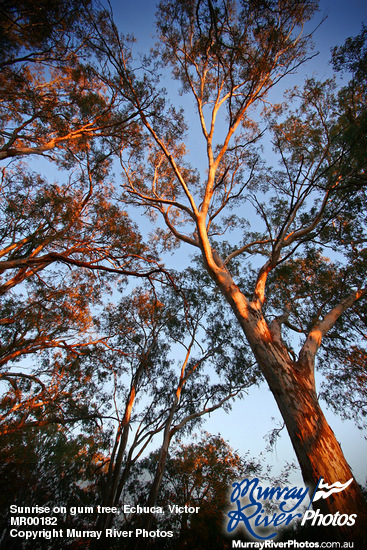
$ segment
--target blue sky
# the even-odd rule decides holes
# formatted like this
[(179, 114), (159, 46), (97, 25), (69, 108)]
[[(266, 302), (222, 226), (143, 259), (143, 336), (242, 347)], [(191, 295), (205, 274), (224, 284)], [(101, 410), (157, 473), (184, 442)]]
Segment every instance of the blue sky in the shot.
[[(346, 37), (357, 34), (361, 27), (361, 22), (367, 20), (367, 2), (363, 0), (321, 0), (320, 9), (314, 20), (319, 23), (325, 14), (328, 18), (315, 33), (315, 40), (320, 51), (319, 59), (315, 63), (319, 65), (327, 63), (330, 56), (330, 48), (335, 45), (339, 45), (343, 43)], [(116, 22), (123, 33), (133, 33), (136, 37), (141, 50), (145, 50), (152, 43), (151, 38), (154, 33), (154, 18), (156, 10), (156, 2), (152, 0), (113, 0), (111, 2)]]

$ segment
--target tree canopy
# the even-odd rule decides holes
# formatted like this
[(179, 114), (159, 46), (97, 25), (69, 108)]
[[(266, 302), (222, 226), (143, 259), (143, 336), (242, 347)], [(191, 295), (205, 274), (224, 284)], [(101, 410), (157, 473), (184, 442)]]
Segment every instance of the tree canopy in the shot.
[[(88, 434), (94, 432), (104, 452), (90, 451), (91, 461), (98, 461), (98, 497), (108, 506), (120, 505), (130, 479), (139, 474), (139, 458), (158, 433), (162, 438), (150, 494), (145, 496), (150, 506), (163, 497), (162, 482), (173, 467), (177, 481), (187, 460), (170, 460), (169, 447), (179, 433), (188, 433), (206, 414), (224, 406), (229, 411), (232, 399), (263, 379), (276, 400), (307, 485), (315, 488), (321, 476), (327, 483), (346, 482), (354, 476), (320, 406), (320, 396), (338, 412), (365, 428), (366, 414), (366, 98), (366, 28), (331, 52), (335, 77), (320, 81), (313, 77), (287, 91), (281, 104), (272, 92), (312, 56), (312, 35), (304, 31), (317, 10), (316, 1), (208, 0), (161, 0), (157, 7), (157, 43), (150, 55), (137, 56), (130, 36), (120, 35), (110, 8), (88, 0), (79, 3), (54, 1), (1, 3), (0, 152), (1, 170), (0, 231), (1, 316), (0, 379), (5, 388), (0, 404), (0, 427), (9, 442), (5, 455), (12, 456), (27, 440), (37, 456), (43, 454), (47, 439), (72, 454), (77, 441), (88, 450)], [(355, 533), (343, 526), (334, 533), (343, 540), (363, 535), (366, 502), (355, 479), (349, 490), (319, 504), (322, 513), (359, 513)], [(221, 439), (212, 437), (209, 443), (233, 456)], [(315, 372), (322, 373), (321, 393), (316, 384)], [(198, 456), (199, 448), (189, 444), (186, 451)], [(171, 270), (169, 254), (180, 261)], [(338, 73), (348, 74), (348, 82), (337, 80)], [(112, 516), (96, 520), (111, 526)], [(222, 504), (223, 486), (214, 497)], [(169, 93), (163, 88), (170, 78)]]
[[(145, 148), (145, 156), (137, 156), (127, 147), (120, 156), (125, 194), (123, 198), (151, 213), (159, 213), (167, 229), (162, 241), (190, 244), (202, 258), (203, 266), (225, 298), (244, 333), (282, 414), (302, 469), (305, 482), (314, 487), (321, 475), (326, 479), (351, 479), (351, 471), (319, 405), (314, 376), (317, 354), (338, 352), (337, 346), (328, 345), (336, 335), (353, 340), (353, 331), (363, 331), (366, 288), (364, 278), (365, 215), (364, 154), (360, 156), (355, 132), (365, 117), (365, 81), (339, 91), (333, 82), (307, 80), (303, 88), (294, 88), (284, 105), (272, 105), (269, 93), (278, 82), (304, 62), (309, 54), (310, 36), (302, 36), (302, 28), (315, 11), (316, 3), (208, 2), (163, 1), (159, 5), (157, 20), (159, 41), (150, 65), (141, 77), (128, 50), (123, 51), (117, 29), (110, 24), (110, 33), (98, 37), (95, 47), (106, 56), (104, 79), (115, 83), (117, 91), (138, 111)], [(206, 171), (194, 170), (188, 162), (186, 128), (181, 121), (183, 114), (169, 105), (158, 91), (155, 64), (159, 67), (170, 67), (182, 93), (191, 96), (202, 133)], [(267, 124), (279, 166), (269, 166), (259, 145), (264, 128), (262, 121)], [(363, 500), (356, 483), (349, 503), (336, 502), (328, 510), (352, 510), (355, 502), (363, 510)], [(286, 334), (289, 330), (301, 336), (293, 343)], [(234, 238), (225, 236), (235, 227)], [(234, 272), (231, 267), (234, 260), (238, 262)], [(314, 420), (305, 425), (304, 417)]]

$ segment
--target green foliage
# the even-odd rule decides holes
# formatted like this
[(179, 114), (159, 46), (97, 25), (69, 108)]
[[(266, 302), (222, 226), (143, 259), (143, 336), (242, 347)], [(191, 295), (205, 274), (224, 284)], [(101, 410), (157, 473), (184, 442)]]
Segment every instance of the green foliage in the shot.
[(352, 73), (354, 79), (358, 82), (362, 83), (365, 78), (367, 69), (367, 51), (366, 42), (367, 30), (366, 26), (362, 22), (362, 30), (357, 36), (348, 38), (342, 46), (334, 47), (332, 51), (332, 62), (335, 70), (344, 72), (347, 71)]

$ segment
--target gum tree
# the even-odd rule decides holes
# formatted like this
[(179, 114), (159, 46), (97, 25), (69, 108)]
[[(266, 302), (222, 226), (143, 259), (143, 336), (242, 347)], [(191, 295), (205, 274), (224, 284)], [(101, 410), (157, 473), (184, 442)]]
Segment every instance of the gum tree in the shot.
[[(65, 421), (70, 415), (53, 410), (53, 404), (70, 393), (73, 373), (67, 381), (53, 366), (35, 363), (44, 350), (61, 349), (74, 358), (98, 339), (91, 313), (112, 281), (125, 280), (127, 276), (149, 277), (161, 272), (153, 251), (145, 246), (139, 232), (125, 211), (115, 203), (111, 172), (110, 152), (126, 139), (134, 139), (133, 111), (121, 100), (116, 110), (115, 96), (88, 67), (87, 61), (91, 55), (86, 43), (93, 30), (88, 21), (98, 16), (102, 6), (88, 0), (82, 2), (53, 0), (39, 3), (23, 0), (15, 3), (3, 2), (0, 8), (0, 119), (0, 380), (3, 392), (1, 404), (1, 429), (5, 431), (50, 421)], [(31, 370), (21, 362), (26, 358), (34, 363)]]
[[(332, 83), (307, 82), (303, 91), (294, 90), (295, 110), (272, 109), (267, 95), (277, 83), (307, 59), (309, 36), (302, 36), (302, 29), (317, 7), (315, 2), (210, 1), (160, 1), (157, 22), (159, 41), (154, 56), (161, 64), (172, 69), (173, 78), (181, 85), (181, 93), (190, 95), (194, 102), (202, 140), (200, 167), (205, 161), (205, 169), (194, 171), (186, 162), (187, 147), (182, 115), (167, 104), (158, 89), (157, 79), (134, 69), (130, 54), (124, 51), (116, 27), (109, 25), (109, 31), (99, 36), (95, 47), (106, 59), (102, 78), (112, 83), (139, 113), (146, 146), (145, 152), (138, 155), (127, 149), (121, 152), (125, 199), (153, 215), (159, 214), (167, 230), (157, 230), (166, 246), (182, 243), (188, 245), (200, 255), (204, 269), (224, 296), (248, 342), (279, 407), (301, 467), (305, 483), (313, 488), (321, 475), (328, 483), (348, 481), (353, 476), (339, 444), (320, 407), (315, 384), (315, 370), (317, 353), (350, 312), (355, 312), (355, 321), (362, 324), (366, 290), (363, 277), (365, 230), (362, 208), (365, 203), (365, 188), (355, 184), (364, 172), (364, 162), (350, 163), (356, 141), (349, 131), (364, 113), (365, 90), (362, 83), (345, 102)], [(357, 482), (348, 489), (319, 504), (322, 511), (364, 515), (365, 504)], [(267, 166), (261, 150), (255, 146), (264, 131), (261, 121), (267, 121), (279, 168)], [(289, 330), (299, 338), (289, 339)], [(225, 236), (231, 228), (234, 237)]]
[(106, 93), (107, 89), (102, 89), (97, 76), (87, 71), (85, 62), (89, 55), (85, 45), (91, 31), (88, 21), (90, 17), (97, 17), (102, 6), (92, 0), (41, 1), (36, 4), (28, 0), (22, 0), (16, 3), (3, 2), (1, 6), (0, 41), (0, 96), (1, 100), (0, 147), (0, 160), (19, 158), (39, 155), (70, 156), (70, 149), (78, 150), (92, 138), (110, 136), (117, 127), (121, 135), (121, 125), (131, 118), (127, 113), (121, 118), (113, 118), (111, 109), (115, 99)]
[[(223, 316), (221, 300), (207, 301), (197, 286), (196, 272), (181, 274), (180, 288), (165, 287), (164, 291), (156, 294), (146, 289), (136, 290), (131, 297), (123, 297), (116, 306), (110, 305), (103, 317), (102, 326), (107, 338), (109, 352), (102, 349), (93, 362), (96, 371), (102, 367), (108, 380), (113, 377), (113, 395), (114, 411), (110, 414), (116, 418), (117, 427), (108, 464), (108, 470), (103, 483), (103, 506), (119, 506), (124, 496), (126, 485), (134, 471), (137, 462), (154, 437), (161, 445), (153, 482), (149, 492), (146, 496), (147, 506), (154, 506), (161, 484), (169, 448), (174, 438), (189, 431), (208, 415), (221, 408), (229, 412), (232, 401), (258, 380), (258, 373), (251, 363), (243, 337), (232, 334), (230, 324)], [(113, 515), (98, 517), (98, 530), (112, 526)], [(228, 333), (218, 330), (218, 317), (228, 328)], [(147, 513), (146, 523), (150, 524), (153, 517)], [(97, 547), (103, 546), (102, 538)]]

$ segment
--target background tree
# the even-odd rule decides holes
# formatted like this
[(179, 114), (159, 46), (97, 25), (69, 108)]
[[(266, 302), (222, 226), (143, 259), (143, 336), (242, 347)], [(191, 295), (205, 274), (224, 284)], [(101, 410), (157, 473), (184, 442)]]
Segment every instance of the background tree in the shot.
[(15, 3), (5, 1), (1, 3), (0, 45), (1, 93), (0, 159), (20, 157), (36, 154), (41, 155), (53, 150), (54, 157), (66, 161), (70, 158), (71, 149), (75, 152), (89, 142), (91, 138), (112, 136), (116, 127), (120, 136), (124, 126), (131, 118), (131, 113), (125, 113), (121, 119), (112, 113), (113, 97), (102, 87), (97, 75), (89, 70), (85, 61), (91, 56), (86, 47), (87, 40), (92, 30), (91, 20), (98, 17), (103, 8), (99, 3), (91, 0), (61, 2), (60, 0), (40, 1), (37, 5), (28, 0), (22, 0)]
[[(70, 376), (60, 373), (58, 360), (51, 366), (44, 363), (29, 371), (22, 360), (35, 361), (34, 357), (42, 351), (55, 348), (64, 350), (73, 365), (76, 354), (98, 339), (91, 314), (112, 282), (130, 275), (149, 277), (162, 271), (153, 251), (143, 244), (141, 236), (125, 211), (116, 205), (111, 177), (111, 151), (136, 133), (131, 125), (133, 115), (119, 103), (119, 111), (114, 109), (114, 97), (87, 63), (91, 53), (86, 46), (95, 20), (103, 9), (97, 2), (48, 2), (2, 2), (0, 36), (1, 95), (0, 157), (2, 161), (0, 211), (0, 294), (1, 306), (0, 379), (4, 388), (1, 424), (4, 432), (39, 423), (78, 419), (85, 404), (79, 406), (71, 395), (74, 391), (80, 399), (82, 379), (87, 384), (88, 377), (71, 369)], [(109, 281), (100, 273), (111, 273)], [(42, 170), (55, 178), (42, 176)], [(87, 407), (82, 414), (92, 414)], [(60, 399), (65, 401), (62, 413)]]
[[(2, 172), (1, 229), (1, 258), (0, 268), (3, 280), (0, 291), (3, 294), (56, 262), (73, 266), (86, 268), (90, 271), (96, 270), (124, 274), (139, 274), (139, 261), (146, 251), (136, 227), (131, 222), (125, 212), (113, 204), (113, 188), (108, 178), (108, 162), (105, 157), (94, 159), (92, 164), (88, 153), (84, 158), (76, 161), (75, 169), (64, 184), (50, 183), (40, 176), (21, 165), (4, 168)], [(153, 263), (153, 256), (146, 255), (149, 272), (149, 259)]]
[[(0, 148), (2, 160), (21, 158), (44, 157), (47, 171), (55, 172), (54, 166), (68, 171), (57, 174), (65, 184), (51, 183), (23, 163), (6, 162), (2, 170), (1, 273), (11, 272), (9, 278), (1, 287), (2, 293), (56, 261), (75, 266), (131, 274), (137, 266), (137, 259), (144, 249), (138, 245), (140, 240), (126, 214), (113, 203), (113, 192), (108, 173), (111, 151), (124, 147), (124, 141), (138, 139), (133, 121), (135, 114), (127, 103), (120, 99), (115, 106), (115, 93), (105, 85), (87, 61), (93, 55), (87, 45), (104, 11), (103, 6), (88, 0), (82, 3), (53, 1), (40, 3), (36, 6), (27, 0), (14, 4), (2, 2), (1, 42), (3, 46), (0, 63), (2, 67)], [(147, 255), (147, 263), (153, 261), (152, 256)]]
[[(165, 516), (157, 515), (154, 527), (175, 532), (173, 539), (167, 539), (159, 545), (158, 541), (151, 540), (151, 548), (179, 548), (218, 549), (227, 548), (231, 539), (225, 537), (225, 521), (228, 508), (228, 490), (234, 480), (257, 477), (268, 480), (270, 484), (276, 482), (264, 466), (261, 458), (255, 459), (248, 454), (241, 456), (220, 436), (202, 432), (199, 437), (194, 437), (194, 441), (186, 443), (180, 437), (174, 442), (169, 452), (157, 504), (167, 511), (170, 505), (184, 508), (185, 506), (200, 507), (198, 514), (176, 513)], [(147, 487), (152, 483), (158, 457), (156, 451), (141, 460), (133, 475), (128, 488), (132, 502), (144, 504)], [(283, 484), (287, 482), (288, 473), (284, 471), (281, 475)], [(134, 522), (134, 517), (129, 517), (128, 521)], [(243, 536), (236, 533), (237, 538)]]
[[(162, 479), (168, 448), (174, 436), (191, 429), (207, 414), (213, 412), (221, 407), (229, 411), (232, 400), (257, 381), (250, 364), (246, 367), (246, 345), (239, 337), (218, 334), (213, 318), (221, 318), (221, 306), (219, 298), (214, 304), (199, 298), (201, 290), (197, 288), (196, 272), (188, 272), (180, 282), (180, 288), (166, 287), (164, 293), (158, 294), (146, 291), (134, 292), (131, 298), (122, 298), (118, 305), (109, 307), (104, 319), (104, 330), (108, 337), (108, 351), (97, 358), (112, 369), (115, 380), (113, 397), (118, 424), (115, 441), (111, 453), (107, 475), (104, 480), (104, 506), (118, 506), (131, 470), (153, 437), (163, 432), (163, 438), (154, 481), (147, 499), (147, 506), (154, 506)], [(110, 515), (99, 519), (98, 529), (109, 527), (114, 517)], [(148, 524), (152, 519), (148, 513), (146, 520)]]
[[(96, 423), (106, 415), (103, 404), (103, 396), (100, 378), (104, 376), (102, 370), (92, 370), (91, 364), (87, 365), (85, 359), (92, 351), (85, 346), (82, 352), (61, 352), (45, 353), (39, 357), (35, 354), (31, 365), (10, 368), (1, 374), (2, 392), (0, 403), (0, 433), (4, 435), (50, 424), (57, 424), (71, 427), (78, 424), (84, 420)], [(84, 361), (79, 361), (82, 354)]]
[[(46, 401), (52, 405), (59, 382), (65, 388), (73, 380), (80, 387), (82, 376), (76, 381), (76, 372), (71, 370), (68, 383), (65, 376), (60, 376), (59, 369), (42, 364), (31, 371), (24, 369), (24, 359), (35, 362), (34, 356), (47, 349), (62, 349), (68, 354), (82, 353), (92, 343), (99, 339), (91, 310), (97, 306), (108, 289), (114, 273), (139, 273), (140, 259), (146, 248), (127, 215), (113, 204), (112, 191), (105, 179), (105, 167), (101, 163), (93, 169), (87, 166), (65, 185), (49, 184), (35, 174), (22, 173), (20, 167), (4, 169), (1, 209), (2, 270), (0, 331), (1, 335), (0, 356), (0, 380), (8, 389), (5, 395), (6, 410), (3, 420), (6, 426), (13, 411), (23, 407), (23, 419), (38, 402), (44, 412)], [(99, 274), (101, 270), (112, 273), (109, 281)], [(52, 414), (51, 418), (61, 418)]]
[[(206, 294), (197, 283), (201, 273), (190, 268), (186, 273), (183, 286), (184, 292), (185, 317), (176, 317), (166, 324), (169, 336), (177, 343), (183, 344), (186, 350), (186, 355), (180, 366), (179, 375), (176, 375), (167, 415), (164, 421), (163, 439), (157, 462), (155, 474), (146, 503), (148, 507), (154, 507), (162, 482), (170, 445), (174, 436), (179, 436), (181, 431), (186, 428), (186, 423), (192, 430), (192, 423), (206, 414), (213, 412), (221, 407), (228, 412), (233, 398), (239, 395), (253, 384), (258, 383), (259, 375), (249, 358), (246, 344), (231, 329), (231, 325), (223, 317), (222, 301), (220, 295), (208, 302)], [(215, 375), (203, 377), (202, 372), (206, 363), (215, 371)], [(153, 515), (147, 513), (143, 527), (149, 530), (153, 521)], [(186, 344), (182, 341), (183, 327), (186, 323), (188, 339)], [(195, 357), (195, 347), (199, 347), (200, 355)], [(202, 331), (200, 345), (198, 338)], [(222, 331), (224, 325), (228, 330)], [(172, 296), (174, 302), (176, 295)]]

